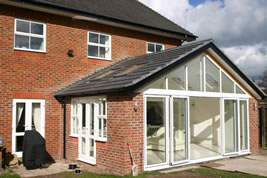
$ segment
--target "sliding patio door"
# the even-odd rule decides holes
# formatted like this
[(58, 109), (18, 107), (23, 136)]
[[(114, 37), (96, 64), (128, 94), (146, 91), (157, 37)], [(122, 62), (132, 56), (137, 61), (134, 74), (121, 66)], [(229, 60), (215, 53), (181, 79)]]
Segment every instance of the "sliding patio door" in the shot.
[(224, 154), (226, 155), (233, 154), (237, 153), (238, 149), (238, 113), (237, 100), (225, 99), (224, 100)]
[(188, 160), (189, 159), (188, 155), (188, 147), (189, 143), (188, 134), (188, 105), (188, 99), (186, 98), (182, 98), (172, 97), (170, 101), (170, 124), (171, 142), (170, 140), (171, 146), (171, 163), (174, 164), (183, 162)]

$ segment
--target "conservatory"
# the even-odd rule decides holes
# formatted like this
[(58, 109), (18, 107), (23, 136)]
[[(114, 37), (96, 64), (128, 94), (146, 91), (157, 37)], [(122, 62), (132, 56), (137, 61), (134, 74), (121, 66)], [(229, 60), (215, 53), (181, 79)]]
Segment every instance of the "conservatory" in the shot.
[(168, 167), (171, 165), (182, 165), (212, 160), (230, 156), (245, 154), (249, 154), (249, 135), (248, 100), (250, 96), (219, 64), (215, 62), (210, 55), (203, 53), (196, 57), (166, 73), (158, 79), (151, 83), (141, 90), (144, 94), (144, 121), (145, 125), (144, 138), (144, 156), (145, 170), (150, 170)]

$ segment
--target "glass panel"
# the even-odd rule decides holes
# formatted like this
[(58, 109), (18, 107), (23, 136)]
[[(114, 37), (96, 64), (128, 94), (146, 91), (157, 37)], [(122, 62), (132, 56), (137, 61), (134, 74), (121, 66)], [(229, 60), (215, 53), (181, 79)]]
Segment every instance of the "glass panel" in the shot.
[(234, 93), (234, 82), (229, 78), (222, 72), (222, 92), (225, 93)]
[(103, 103), (103, 115), (106, 115), (106, 101), (102, 101)]
[(156, 45), (156, 52), (158, 52), (162, 50), (163, 50), (163, 45)]
[(247, 122), (247, 101), (243, 100), (240, 100), (240, 150), (247, 150), (248, 148), (248, 134), (247, 125), (248, 127)]
[(165, 107), (165, 98), (153, 98), (149, 97), (148, 99), (147, 97), (147, 109), (146, 113), (147, 117), (147, 132), (146, 130), (147, 138), (147, 165), (149, 165), (166, 162), (166, 128)]
[(100, 118), (98, 119), (99, 125), (99, 137), (102, 137), (102, 119)]
[(243, 92), (243, 89), (242, 91), (240, 87), (236, 85), (236, 93), (239, 94), (245, 94), (245, 92)]
[(186, 99), (173, 98), (173, 149), (174, 161), (179, 161), (187, 159), (186, 152), (186, 108)]
[(39, 103), (32, 103), (32, 129), (34, 129), (40, 133), (42, 133), (41, 130), (41, 104)]
[(225, 153), (229, 153), (237, 151), (236, 150), (236, 115), (237, 117), (236, 110), (236, 101), (232, 100), (225, 100), (224, 103), (224, 123), (225, 141)]
[(100, 44), (107, 45), (108, 45), (109, 37), (109, 36), (104, 35), (100, 35)]
[(16, 103), (16, 132), (24, 132), (25, 130), (25, 103)]
[(43, 24), (41, 24), (31, 23), (31, 33), (41, 35), (43, 35)]
[(86, 104), (82, 104), (82, 127), (86, 127)]
[(75, 117), (76, 124), (76, 128), (74, 133), (78, 134), (79, 132), (79, 121), (78, 117)]
[(31, 37), (31, 45), (30, 43), (31, 49), (40, 50), (44, 50), (44, 39), (42, 38)]
[(82, 155), (85, 155), (86, 149), (86, 140), (83, 136), (82, 139), (81, 148), (82, 146), (81, 150), (82, 149), (81, 153), (82, 151)]
[(188, 90), (191, 91), (201, 91), (201, 87), (203, 76), (201, 74), (200, 65), (201, 67), (200, 63), (200, 59), (199, 58), (192, 60), (188, 65)]
[(159, 89), (166, 89), (166, 84), (165, 80), (166, 82), (165, 77), (164, 77), (160, 79), (159, 79), (152, 84), (150, 88)]
[(23, 144), (24, 136), (16, 136), (16, 152), (19, 152), (23, 151)]
[(185, 90), (185, 68), (183, 67), (181, 67), (175, 70), (175, 71), (171, 73), (167, 76), (168, 78), (168, 89), (179, 90)]
[(94, 142), (95, 144), (94, 139), (89, 139), (90, 147), (90, 149), (89, 156), (94, 157)]
[(98, 57), (98, 47), (96, 46), (88, 45), (88, 56)]
[(210, 60), (206, 58), (206, 91), (209, 92), (220, 92), (220, 88), (219, 84), (220, 78), (220, 73), (219, 68), (216, 67)]
[(220, 119), (220, 99), (218, 98), (190, 97), (190, 159), (192, 160), (211, 157), (221, 155), (221, 132)]
[(28, 36), (16, 35), (15, 36), (15, 46), (16, 48), (29, 49), (29, 38)]
[(89, 33), (89, 42), (94, 43), (100, 43), (98, 41), (99, 35), (94, 33)]
[(104, 130), (103, 137), (105, 137), (106, 139), (107, 135), (107, 123), (106, 119), (103, 119), (103, 128)]
[(90, 123), (90, 128), (91, 132), (90, 130), (91, 135), (94, 135), (94, 116), (95, 118), (94, 109), (94, 105), (92, 102), (91, 107), (91, 115), (90, 120), (91, 118)]
[(16, 23), (16, 31), (21, 32), (29, 33), (30, 31), (29, 32), (30, 28), (30, 23), (28, 22), (17, 20)]
[(108, 57), (106, 56), (106, 52), (108, 49), (109, 48), (101, 47), (100, 48), (100, 56), (98, 57), (104, 58)]
[(146, 44), (148, 45), (148, 52), (155, 52), (155, 45), (150, 43)]

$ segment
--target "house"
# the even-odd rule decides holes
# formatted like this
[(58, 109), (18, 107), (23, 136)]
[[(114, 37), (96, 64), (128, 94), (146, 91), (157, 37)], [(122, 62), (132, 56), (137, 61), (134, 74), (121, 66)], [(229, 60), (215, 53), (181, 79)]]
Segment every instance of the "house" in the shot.
[[(22, 157), (23, 138), (25, 130), (35, 129), (45, 138), (48, 154), (53, 160), (64, 159), (81, 162), (102, 170), (118, 174), (127, 174), (131, 172), (131, 161), (127, 144), (131, 147), (134, 160), (138, 167), (139, 171), (160, 169), (218, 159), (258, 153), (259, 147), (257, 100), (264, 97), (263, 92), (241, 72), (221, 50), (210, 40), (192, 42), (198, 37), (163, 17), (137, 1), (129, 0), (81, 0), (77, 1), (21, 0), (0, 1), (0, 44), (1, 58), (0, 132), (9, 153)], [(191, 42), (182, 46), (183, 41)]]

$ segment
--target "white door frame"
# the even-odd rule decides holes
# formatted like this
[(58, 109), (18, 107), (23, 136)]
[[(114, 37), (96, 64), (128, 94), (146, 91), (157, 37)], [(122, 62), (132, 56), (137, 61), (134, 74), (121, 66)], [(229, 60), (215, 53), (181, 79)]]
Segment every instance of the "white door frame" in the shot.
[[(32, 128), (32, 103), (40, 103), (41, 115), (41, 133), (40, 133), (45, 139), (45, 100), (41, 99), (13, 99), (12, 112), (12, 153), (17, 155), (18, 157), (22, 157), (22, 152), (16, 152), (16, 137), (19, 136), (24, 136), (26, 129), (27, 130), (31, 130)], [(16, 107), (16, 103), (25, 103), (25, 131), (17, 133), (16, 130), (16, 117), (17, 113)]]

